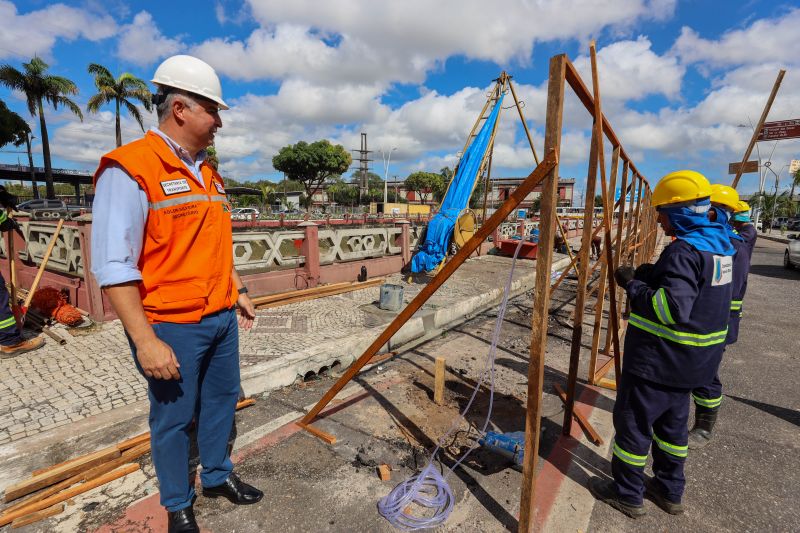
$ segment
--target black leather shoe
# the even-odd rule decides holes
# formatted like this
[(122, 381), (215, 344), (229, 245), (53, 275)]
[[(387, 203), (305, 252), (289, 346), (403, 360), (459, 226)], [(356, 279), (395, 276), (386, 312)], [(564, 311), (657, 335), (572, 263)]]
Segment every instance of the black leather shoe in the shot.
[(243, 482), (232, 472), (224, 483), (216, 487), (203, 488), (203, 495), (209, 497), (215, 498), (221, 496), (225, 497), (234, 504), (241, 505), (253, 504), (259, 502), (263, 496), (263, 492), (248, 484)]
[(192, 505), (183, 509), (177, 511), (171, 512), (168, 511), (168, 533), (201, 533), (195, 518)]

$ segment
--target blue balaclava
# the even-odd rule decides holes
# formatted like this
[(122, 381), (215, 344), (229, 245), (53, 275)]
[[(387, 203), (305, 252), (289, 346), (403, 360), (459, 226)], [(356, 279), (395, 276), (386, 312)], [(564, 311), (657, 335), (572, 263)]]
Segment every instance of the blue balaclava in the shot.
[(728, 210), (721, 206), (713, 205), (710, 208), (716, 212), (716, 221), (722, 224), (727, 232), (729, 239), (732, 239), (740, 241), (744, 240), (735, 230), (730, 224), (730, 221), (732, 213)]
[(659, 207), (658, 211), (666, 213), (675, 232), (675, 237), (688, 243), (698, 250), (720, 255), (732, 256), (735, 252), (724, 226), (719, 222), (712, 222), (707, 216), (711, 200), (707, 197), (690, 202), (669, 206)]

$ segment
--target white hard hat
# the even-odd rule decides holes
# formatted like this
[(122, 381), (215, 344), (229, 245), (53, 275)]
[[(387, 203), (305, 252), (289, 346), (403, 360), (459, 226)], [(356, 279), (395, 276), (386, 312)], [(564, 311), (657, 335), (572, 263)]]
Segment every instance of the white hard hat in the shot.
[(217, 103), (224, 110), (229, 108), (222, 98), (222, 91), (219, 79), (213, 68), (203, 61), (195, 57), (186, 55), (174, 55), (163, 61), (157, 69), (151, 82), (157, 85), (176, 88), (204, 97)]

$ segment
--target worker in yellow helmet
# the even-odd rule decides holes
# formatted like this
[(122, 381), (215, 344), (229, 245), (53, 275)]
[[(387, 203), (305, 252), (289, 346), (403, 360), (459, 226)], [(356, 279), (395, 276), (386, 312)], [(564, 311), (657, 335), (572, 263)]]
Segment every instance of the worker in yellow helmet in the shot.
[[(746, 291), (750, 260), (750, 250), (748, 245), (730, 223), (741, 202), (735, 189), (726, 185), (712, 184), (710, 219), (722, 224), (726, 229), (730, 241), (736, 251), (733, 261), (732, 296), (728, 329), (725, 345), (733, 344), (737, 341), (743, 300)], [(689, 448), (694, 449), (702, 448), (710, 441), (722, 400), (722, 386), (718, 370), (710, 382), (692, 390), (692, 397), (695, 404), (695, 423), (689, 434)]]
[(751, 209), (748, 203), (740, 200), (734, 212), (732, 225), (743, 239), (748, 246), (749, 254), (751, 257), (757, 238), (757, 232), (755, 227), (751, 221)]
[[(671, 514), (681, 514), (684, 509), (681, 501), (685, 486), (684, 465), (688, 450), (688, 421), (691, 390), (713, 380), (724, 350), (731, 297), (734, 250), (723, 225), (709, 219), (711, 187), (704, 175), (684, 169), (663, 177), (654, 189), (651, 202), (658, 212), (658, 220), (667, 235), (677, 237), (663, 251), (656, 263), (636, 270), (629, 266), (617, 267), (614, 280), (627, 292), (631, 310), (624, 348), (625, 358), (613, 413), (615, 432), (612, 462), (613, 482), (596, 477), (588, 481), (593, 496), (632, 517), (644, 515), (643, 494), (645, 490), (660, 507)], [(654, 478), (645, 481), (644, 468), (652, 448)]]

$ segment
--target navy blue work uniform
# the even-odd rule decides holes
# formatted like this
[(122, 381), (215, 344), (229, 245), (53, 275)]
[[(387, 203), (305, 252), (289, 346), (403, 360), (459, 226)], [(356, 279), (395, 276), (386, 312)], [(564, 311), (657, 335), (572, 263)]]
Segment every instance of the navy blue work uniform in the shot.
[(757, 239), (757, 232), (755, 226), (752, 224), (744, 224), (737, 230), (739, 234), (747, 245), (749, 258), (748, 261), (752, 257), (752, 253)]
[[(0, 345), (7, 346), (11, 346), (17, 344), (23, 340), (21, 336), (14, 316), (10, 307), (11, 302), (9, 293), (4, 279), (0, 273)], [(0, 230), (9, 232), (8, 238), (13, 238), (13, 227), (9, 225), (11, 222), (4, 207), (0, 207)]]
[[(742, 313), (743, 298), (746, 292), (750, 263), (750, 255), (751, 249), (746, 241), (731, 239), (731, 243), (736, 250), (733, 261), (732, 295), (726, 345), (734, 344), (738, 341), (739, 326)], [(697, 406), (713, 409), (717, 408), (721, 405), (722, 397), (722, 385), (718, 370), (710, 383), (692, 390), (692, 398)]]
[(698, 250), (686, 241), (679, 238), (666, 247), (645, 280), (634, 279), (625, 287), (632, 307), (624, 347), (624, 364), (613, 415), (616, 434), (613, 445), (612, 471), (619, 497), (628, 504), (639, 506), (643, 500), (644, 469), (648, 452), (652, 447), (654, 475), (664, 485), (669, 501), (680, 502), (685, 484), (684, 465), (688, 450), (688, 432), (689, 396), (692, 389), (712, 382), (724, 350), (732, 289), (733, 257)]

